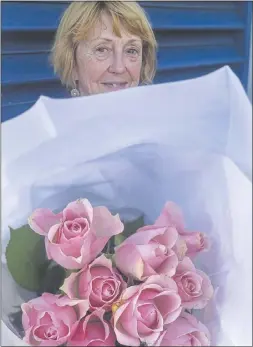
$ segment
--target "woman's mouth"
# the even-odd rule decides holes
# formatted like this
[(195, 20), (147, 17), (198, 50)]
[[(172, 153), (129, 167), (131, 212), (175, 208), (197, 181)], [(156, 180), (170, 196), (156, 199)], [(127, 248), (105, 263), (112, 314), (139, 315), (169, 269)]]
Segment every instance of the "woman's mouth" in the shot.
[(103, 82), (102, 84), (106, 89), (111, 90), (115, 90), (113, 91), (118, 90), (125, 89), (128, 85), (128, 83), (126, 82)]

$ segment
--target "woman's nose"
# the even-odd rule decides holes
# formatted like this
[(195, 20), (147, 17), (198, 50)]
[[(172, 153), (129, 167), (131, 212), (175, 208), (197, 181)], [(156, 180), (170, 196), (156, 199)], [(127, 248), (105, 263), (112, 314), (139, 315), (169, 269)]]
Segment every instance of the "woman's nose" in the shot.
[(112, 55), (111, 62), (109, 69), (109, 72), (114, 73), (121, 74), (125, 72), (126, 68), (124, 60), (124, 57), (122, 52), (116, 52)]

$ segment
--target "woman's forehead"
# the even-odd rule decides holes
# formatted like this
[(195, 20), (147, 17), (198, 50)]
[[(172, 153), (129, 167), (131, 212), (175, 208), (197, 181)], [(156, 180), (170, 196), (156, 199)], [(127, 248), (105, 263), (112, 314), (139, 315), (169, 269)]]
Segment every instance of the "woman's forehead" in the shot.
[[(104, 39), (109, 41), (112, 40), (119, 39), (119, 38), (115, 33), (113, 29), (113, 22), (112, 18), (109, 14), (105, 13), (104, 12), (101, 16), (100, 20), (94, 25), (94, 27), (89, 30), (87, 38), (87, 41), (93, 41), (101, 39)], [(133, 40), (141, 42), (141, 38), (140, 37), (129, 32), (120, 24), (120, 29), (121, 39), (125, 41), (125, 40), (129, 40), (133, 41)]]

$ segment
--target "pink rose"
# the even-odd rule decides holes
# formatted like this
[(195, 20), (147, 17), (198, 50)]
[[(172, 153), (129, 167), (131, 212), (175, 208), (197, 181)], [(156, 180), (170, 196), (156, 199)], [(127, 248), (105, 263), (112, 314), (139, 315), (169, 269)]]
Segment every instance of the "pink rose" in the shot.
[(93, 312), (77, 323), (69, 340), (66, 346), (115, 346), (116, 339), (115, 334), (112, 327), (110, 323), (104, 320), (104, 310), (101, 310)]
[(155, 346), (210, 346), (210, 334), (206, 326), (199, 322), (197, 320), (193, 315), (184, 312), (179, 318), (170, 324), (166, 326), (164, 331), (159, 338), (155, 344)]
[[(70, 302), (70, 300), (65, 298), (60, 298), (59, 296), (48, 293), (45, 293), (40, 297), (33, 299), (27, 303), (22, 304), (21, 307), (23, 313), (22, 318), (22, 322), (25, 333), (24, 341), (30, 345), (37, 346), (56, 346), (64, 344), (69, 337), (75, 324), (79, 318), (74, 307), (78, 302), (76, 301)], [(88, 306), (82, 312), (81, 316), (87, 312)]]
[(196, 269), (190, 258), (186, 257), (179, 263), (175, 276), (173, 278), (177, 284), (178, 288), (178, 291), (182, 301), (182, 306), (188, 309), (201, 309), (205, 307), (213, 295), (213, 288), (211, 282), (209, 278), (205, 273), (201, 271)]
[(160, 215), (154, 224), (161, 227), (164, 226), (172, 226), (176, 228), (180, 236), (181, 240), (185, 241), (187, 247), (187, 251), (182, 256), (186, 255), (190, 257), (194, 257), (198, 253), (210, 249), (210, 244), (209, 240), (205, 234), (197, 231), (190, 231), (186, 230), (184, 224), (184, 220), (182, 212), (178, 206), (172, 202), (167, 202), (164, 207)]
[(127, 286), (118, 272), (112, 268), (112, 262), (103, 255), (96, 259), (88, 266), (78, 272), (73, 272), (69, 277), (65, 279), (64, 283), (61, 289), (72, 299), (76, 298), (77, 299), (88, 300), (90, 309), (94, 310), (102, 308), (106, 311), (110, 311), (113, 302), (117, 300), (122, 292)]
[(181, 312), (181, 300), (179, 295), (178, 295), (176, 283), (170, 278), (164, 275), (156, 275), (150, 277), (143, 283), (139, 285), (128, 287), (123, 293), (120, 300), (113, 308), (113, 317), (114, 329), (118, 343), (128, 346), (139, 346), (141, 341), (152, 345), (158, 338), (163, 330), (164, 324), (168, 324), (177, 319)]
[(52, 259), (62, 266), (67, 269), (79, 269), (91, 262), (102, 250), (111, 237), (122, 232), (124, 227), (118, 215), (113, 216), (106, 207), (97, 207), (93, 208), (87, 199), (82, 199), (69, 203), (65, 209), (60, 214), (55, 214), (51, 211), (47, 209), (36, 209), (29, 219), (29, 226), (37, 233), (45, 236), (45, 244), (48, 258)]
[(178, 262), (178, 258), (176, 254), (172, 249), (175, 245), (178, 238), (178, 234), (175, 228), (171, 227), (160, 227), (151, 225), (143, 227), (137, 230), (137, 232), (125, 240), (122, 244), (115, 248), (115, 259), (116, 265), (126, 276), (130, 275), (139, 280), (144, 280), (152, 275), (161, 274), (166, 274), (170, 276), (174, 275)]

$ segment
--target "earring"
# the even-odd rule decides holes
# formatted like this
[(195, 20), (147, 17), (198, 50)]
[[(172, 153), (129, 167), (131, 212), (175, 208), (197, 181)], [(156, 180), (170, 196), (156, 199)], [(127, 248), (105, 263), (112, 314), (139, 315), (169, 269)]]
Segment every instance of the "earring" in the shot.
[(76, 97), (80, 96), (80, 93), (78, 89), (75, 88), (71, 90), (71, 95), (72, 97)]

